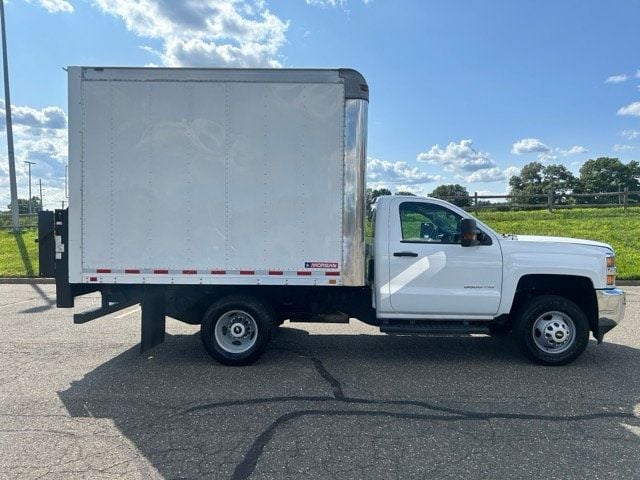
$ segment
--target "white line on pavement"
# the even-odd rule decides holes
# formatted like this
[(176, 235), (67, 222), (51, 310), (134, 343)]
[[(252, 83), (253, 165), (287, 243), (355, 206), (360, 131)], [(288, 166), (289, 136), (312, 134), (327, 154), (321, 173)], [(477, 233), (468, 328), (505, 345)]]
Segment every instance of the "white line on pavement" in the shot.
[(141, 307), (137, 306), (120, 314), (114, 317), (116, 319), (118, 319), (123, 318), (139, 311)]
[(3, 308), (15, 305), (17, 305), (33, 301), (33, 300), (37, 300), (39, 298), (33, 298), (25, 300), (6, 304), (0, 305), (0, 308)]

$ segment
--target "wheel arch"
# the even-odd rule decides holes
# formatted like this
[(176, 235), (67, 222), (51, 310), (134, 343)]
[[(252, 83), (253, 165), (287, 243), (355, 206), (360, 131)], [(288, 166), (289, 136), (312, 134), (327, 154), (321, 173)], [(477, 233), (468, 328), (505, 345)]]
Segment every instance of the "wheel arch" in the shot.
[(591, 279), (587, 277), (571, 275), (541, 274), (528, 274), (521, 277), (518, 282), (509, 315), (511, 322), (521, 305), (532, 297), (546, 294), (561, 296), (570, 300), (578, 306), (585, 314), (589, 322), (590, 330), (596, 334), (598, 322), (598, 311), (596, 293)]

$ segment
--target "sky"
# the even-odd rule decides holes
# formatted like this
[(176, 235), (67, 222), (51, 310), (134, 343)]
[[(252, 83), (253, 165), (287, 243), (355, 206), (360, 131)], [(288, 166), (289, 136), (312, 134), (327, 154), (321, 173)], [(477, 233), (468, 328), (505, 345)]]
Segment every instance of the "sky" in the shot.
[[(640, 0), (534, 0), (396, 0), (5, 0), (19, 197), (28, 197), (26, 160), (37, 162), (32, 168), (33, 189), (42, 178), (45, 208), (59, 207), (64, 198), (64, 174), (67, 157), (67, 91), (65, 67), (69, 65), (127, 66), (352, 67), (364, 74), (370, 88), (367, 185), (427, 194), (442, 183), (460, 183), (471, 192), (502, 194), (508, 191), (508, 179), (528, 162), (561, 163), (577, 174), (581, 165), (590, 158), (613, 156), (627, 162), (640, 157)], [(10, 203), (5, 131), (0, 136), (0, 209)], [(4, 102), (0, 102), (1, 126), (4, 131)]]

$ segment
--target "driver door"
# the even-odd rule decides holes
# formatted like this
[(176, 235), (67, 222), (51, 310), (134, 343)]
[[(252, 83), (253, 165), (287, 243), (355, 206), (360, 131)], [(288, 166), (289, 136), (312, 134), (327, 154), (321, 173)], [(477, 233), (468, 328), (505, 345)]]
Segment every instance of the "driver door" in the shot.
[(394, 313), (417, 314), (432, 316), (471, 316), (494, 315), (500, 304), (502, 276), (502, 257), (499, 242), (487, 233), (483, 232), (489, 240), (483, 245), (462, 247), (460, 243), (460, 224), (463, 216), (442, 203), (399, 198), (393, 200), (390, 206), (389, 259), (389, 286), (390, 304)]

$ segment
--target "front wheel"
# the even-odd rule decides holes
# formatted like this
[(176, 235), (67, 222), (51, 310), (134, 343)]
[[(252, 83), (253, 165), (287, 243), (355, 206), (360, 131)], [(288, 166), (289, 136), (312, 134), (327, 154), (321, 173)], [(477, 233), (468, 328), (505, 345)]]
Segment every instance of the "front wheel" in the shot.
[(552, 295), (545, 295), (530, 299), (520, 308), (516, 318), (513, 333), (521, 349), (531, 358), (538, 363), (549, 366), (570, 364), (583, 353), (588, 343), (589, 333), (589, 323), (583, 311), (573, 302), (563, 297)]
[(220, 300), (211, 305), (205, 314), (201, 326), (201, 339), (206, 350), (213, 358), (224, 365), (235, 366), (247, 365), (257, 360), (263, 353), (268, 343), (273, 323), (273, 315), (267, 306), (253, 297), (232, 296)]

